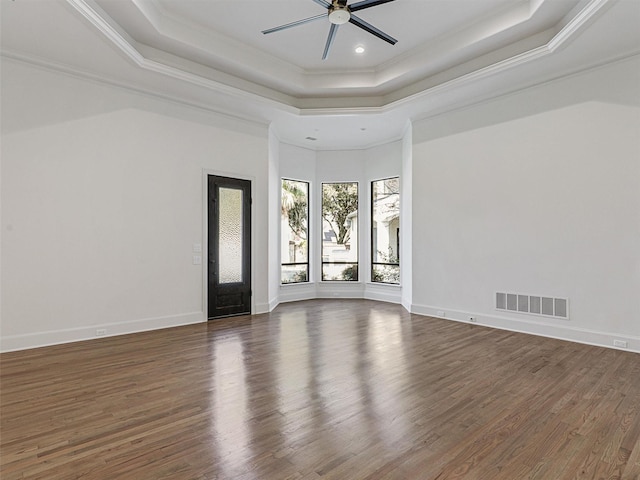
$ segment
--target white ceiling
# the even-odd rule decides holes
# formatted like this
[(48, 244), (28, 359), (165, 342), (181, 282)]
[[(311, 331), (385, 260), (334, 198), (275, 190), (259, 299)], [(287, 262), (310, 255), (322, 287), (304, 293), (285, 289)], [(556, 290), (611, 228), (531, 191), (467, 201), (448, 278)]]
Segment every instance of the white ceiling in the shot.
[[(547, 42), (571, 19), (579, 0), (398, 0), (358, 11), (357, 16), (400, 40), (393, 46), (351, 24), (340, 26), (328, 58), (321, 60), (330, 24), (325, 9), (312, 0), (145, 0), (95, 0), (112, 24), (124, 30), (137, 46), (158, 59), (169, 61), (168, 53), (236, 76), (293, 97), (291, 103), (301, 105), (299, 98), (358, 97), (387, 95), (412, 83), (505, 47), (511, 47), (500, 58)], [(316, 21), (267, 35), (260, 33), (265, 29), (325, 13), (324, 17)], [(360, 45), (366, 49), (364, 54), (356, 54), (354, 48)], [(366, 105), (380, 101), (366, 100)]]
[[(327, 60), (321, 59), (330, 24), (327, 17), (265, 36), (262, 30), (327, 12), (314, 0), (2, 0), (2, 49), (5, 56), (39, 63), (147, 91), (205, 108), (273, 124), (282, 141), (317, 149), (360, 148), (399, 138), (408, 120), (424, 118), (640, 52), (640, 0), (397, 0), (356, 12), (359, 17), (399, 40), (393, 46), (349, 23), (340, 26)], [(365, 46), (365, 54), (354, 53), (356, 45)]]

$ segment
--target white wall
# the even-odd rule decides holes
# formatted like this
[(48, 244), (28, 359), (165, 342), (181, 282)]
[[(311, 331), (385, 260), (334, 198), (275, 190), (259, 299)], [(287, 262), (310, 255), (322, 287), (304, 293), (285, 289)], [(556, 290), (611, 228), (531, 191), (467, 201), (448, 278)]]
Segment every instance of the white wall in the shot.
[[(611, 346), (615, 338), (627, 341), (630, 349), (640, 351), (640, 114), (640, 87), (628, 89), (626, 103), (617, 89), (617, 102), (581, 101), (555, 108), (548, 100), (591, 84), (591, 98), (605, 98), (599, 92), (627, 82), (617, 78), (638, 64), (632, 62), (543, 86), (483, 106), (465, 110), (467, 129), (446, 132), (460, 112), (416, 124), (413, 138), (425, 138), (413, 145), (413, 311), (465, 321), (469, 315), (477, 316), (480, 324)], [(494, 306), (495, 291), (569, 297), (571, 318), (566, 320), (495, 311)], [(546, 110), (526, 117), (527, 108), (538, 96)], [(510, 121), (489, 123), (486, 119), (503, 117), (509, 111)], [(433, 138), (433, 131), (443, 132), (439, 138)]]
[[(2, 296), (1, 315), (2, 351), (94, 337), (99, 327), (113, 334), (204, 321), (204, 267), (191, 265), (193, 243), (204, 243), (204, 174), (210, 172), (253, 179), (254, 312), (267, 311), (281, 301), (319, 297), (361, 297), (400, 301), (416, 312), (465, 321), (470, 314), (486, 325), (611, 346), (613, 339), (628, 340), (629, 348), (640, 352), (640, 61), (636, 58), (414, 124), (402, 141), (358, 151), (317, 152), (279, 143), (267, 127), (180, 106), (166, 101), (8, 60), (2, 64)], [(360, 228), (367, 233), (370, 180), (401, 174), (402, 196), (402, 289), (367, 284), (364, 277), (356, 285), (319, 282), (320, 252), (316, 244), (310, 251), (313, 284), (302, 286), (279, 286), (279, 233), (270, 227), (279, 198), (279, 177), (311, 181), (311, 212), (320, 209), (320, 183), (331, 181), (359, 181), (363, 217)], [(500, 313), (492, 308), (496, 290), (570, 298), (570, 320)], [(360, 268), (369, 270), (369, 237), (360, 233)], [(320, 232), (320, 219), (316, 216), (310, 235)]]
[(370, 189), (370, 181), (393, 177), (401, 175), (402, 161), (402, 140), (393, 142), (370, 148), (365, 151), (365, 174)]
[[(315, 212), (319, 207), (316, 201), (316, 192), (319, 187), (316, 181), (316, 151), (288, 144), (280, 143), (279, 148), (279, 154), (280, 178), (284, 178), (309, 182), (309, 212)], [(275, 281), (279, 289), (278, 302), (295, 301), (316, 298), (316, 277), (319, 271), (319, 264), (317, 258), (321, 253), (316, 242), (308, 242), (308, 249), (310, 274), (309, 282), (294, 284), (280, 285), (280, 269), (281, 257), (278, 258), (278, 277)], [(309, 223), (308, 228), (309, 239), (319, 234), (315, 223)], [(281, 195), (280, 184), (278, 184), (278, 195)], [(280, 226), (280, 216), (276, 224)], [(278, 216), (281, 211), (278, 207)]]
[[(267, 199), (267, 170), (268, 142), (267, 127), (183, 107), (138, 94), (7, 60), (2, 65), (3, 104), (2, 171), (2, 350), (17, 349), (94, 337), (98, 328), (106, 329), (108, 335), (201, 321), (205, 320), (204, 305), (203, 265), (192, 265), (193, 243), (205, 244), (203, 174), (207, 171), (253, 179), (254, 196)], [(268, 310), (267, 202), (253, 202), (254, 270), (254, 311)]]
[[(366, 206), (367, 198), (364, 170), (366, 156), (364, 150), (349, 150), (347, 151), (323, 151), (317, 152), (316, 161), (316, 178), (317, 186), (315, 190), (314, 199), (319, 213), (321, 208), (322, 190), (322, 183), (341, 182), (358, 182), (359, 209), (361, 213)], [(369, 228), (368, 219), (359, 216), (358, 221), (359, 234), (358, 243), (359, 282), (321, 282), (321, 254), (320, 250), (314, 259), (316, 276), (316, 297), (323, 298), (343, 297), (350, 298), (362, 298), (364, 294), (363, 273), (365, 258), (365, 244), (367, 236), (362, 234)], [(321, 216), (316, 214), (314, 224), (319, 239), (322, 231)]]
[(413, 128), (412, 123), (408, 121), (402, 141), (401, 164), (400, 199), (401, 203), (401, 243), (400, 247), (401, 263), (401, 281), (402, 287), (401, 298), (401, 302), (405, 309), (411, 311), (413, 286), (413, 135), (412, 137)]
[[(280, 142), (273, 128), (269, 128), (269, 156), (268, 179), (268, 226), (276, 225), (280, 223), (280, 190), (281, 186), (280, 173)], [(268, 295), (269, 303), (268, 310), (270, 311), (277, 306), (279, 299), (280, 267), (280, 233), (278, 228), (268, 228), (268, 239), (269, 243), (268, 254)]]
[[(367, 218), (367, 230), (361, 233), (365, 235), (362, 260), (362, 280), (366, 282), (365, 287), (364, 297), (370, 299), (397, 303), (401, 303), (401, 296), (404, 285), (392, 285), (371, 282), (371, 243), (370, 239), (371, 225), (371, 181), (397, 176), (401, 178), (401, 197), (403, 185), (402, 158), (403, 144), (401, 140), (370, 148), (365, 151), (365, 157), (364, 172), (365, 176), (363, 188), (366, 188), (366, 197), (361, 207), (362, 214)], [(400, 226), (402, 239), (403, 238), (405, 225), (401, 220)], [(402, 259), (401, 271), (408, 266), (403, 257)], [(401, 198), (400, 204), (401, 214), (405, 206)]]

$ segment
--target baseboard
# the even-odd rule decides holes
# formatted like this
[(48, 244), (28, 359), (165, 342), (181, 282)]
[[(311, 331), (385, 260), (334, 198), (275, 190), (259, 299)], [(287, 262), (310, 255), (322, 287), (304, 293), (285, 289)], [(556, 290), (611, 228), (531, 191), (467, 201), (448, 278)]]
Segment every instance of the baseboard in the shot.
[(281, 303), (285, 303), (306, 300), (310, 300), (316, 298), (316, 284), (312, 282), (306, 283), (280, 285), (278, 301)]
[(281, 286), (278, 301), (284, 303), (322, 298), (334, 298), (367, 299), (399, 304), (401, 301), (401, 295), (402, 291), (401, 286), (397, 285), (366, 283), (357, 283), (349, 284), (333, 282), (324, 282), (320, 283), (293, 284)]
[[(640, 337), (628, 335), (619, 335), (564, 325), (558, 325), (510, 317), (477, 313), (416, 304), (409, 305), (402, 301), (396, 301), (395, 295), (389, 294), (386, 300), (382, 298), (373, 298), (383, 296), (370, 292), (371, 296), (364, 297), (374, 300), (401, 303), (403, 307), (412, 313), (466, 323), (470, 323), (467, 317), (472, 316), (476, 318), (476, 324), (516, 332), (541, 336), (580, 343), (640, 353)], [(206, 321), (206, 317), (203, 312), (192, 312), (183, 314), (107, 324), (101, 324), (72, 329), (67, 329), (30, 334), (3, 336), (0, 340), (0, 352), (7, 352), (94, 339), (98, 329), (106, 330), (105, 336), (113, 336), (198, 323)], [(355, 289), (349, 292), (341, 292), (341, 296), (334, 295), (334, 290), (325, 288), (320, 296), (309, 291), (290, 292), (266, 304), (256, 305), (256, 313), (266, 313), (273, 310), (280, 303), (317, 298), (363, 298), (361, 290)], [(613, 345), (614, 340), (621, 340), (627, 342), (627, 348), (620, 348)]]
[(268, 311), (267, 313), (272, 311), (279, 305), (279, 301), (278, 298), (275, 298), (270, 301), (268, 305)]
[[(3, 336), (0, 340), (0, 352), (8, 352), (87, 340), (104, 337), (135, 333), (146, 331), (198, 323), (206, 321), (206, 315), (202, 312), (192, 312), (183, 314), (162, 317), (148, 318), (124, 322), (105, 324), (98, 324), (84, 327), (51, 331), (34, 333), (32, 334)], [(105, 330), (104, 335), (96, 336), (96, 330)]]
[(366, 299), (386, 302), (391, 303), (400, 304), (402, 291), (399, 285), (378, 284), (372, 283), (368, 283), (365, 285), (364, 298)]
[(256, 303), (255, 306), (255, 310), (254, 314), (261, 314), (268, 313), (272, 310), (270, 308), (271, 302), (267, 303)]
[(407, 312), (411, 312), (412, 305), (411, 304), (410, 300), (406, 299), (407, 298), (402, 298), (401, 300), (401, 304), (403, 307)]
[[(559, 320), (560, 324), (551, 324), (547, 322), (497, 315), (491, 315), (416, 304), (411, 304), (410, 313), (466, 323), (486, 326), (499, 329), (551, 338), (585, 344), (640, 353), (640, 337), (628, 335), (619, 335), (571, 326), (566, 320)], [(627, 342), (627, 348), (614, 347), (614, 340), (621, 340)], [(468, 319), (472, 315), (476, 321), (471, 323)]]
[(318, 284), (315, 298), (334, 298), (361, 299), (365, 298), (364, 293), (365, 289), (363, 284), (354, 282), (353, 283), (347, 282), (323, 282)]

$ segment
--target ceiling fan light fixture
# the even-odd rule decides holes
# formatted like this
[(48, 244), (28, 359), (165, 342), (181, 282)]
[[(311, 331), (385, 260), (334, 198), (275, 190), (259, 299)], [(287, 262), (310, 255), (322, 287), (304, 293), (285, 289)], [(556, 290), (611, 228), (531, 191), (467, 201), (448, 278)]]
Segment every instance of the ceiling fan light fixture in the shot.
[(349, 11), (345, 8), (333, 8), (330, 12), (328, 16), (331, 23), (337, 25), (341, 25), (349, 22), (351, 16)]
[[(359, 0), (354, 3), (348, 4), (349, 0), (312, 0), (315, 3), (325, 8), (325, 13), (306, 18), (268, 29), (262, 31), (263, 34), (269, 34), (312, 22), (317, 20), (329, 18), (330, 27), (322, 57), (322, 61), (326, 59), (336, 35), (339, 26), (346, 23), (350, 23), (359, 28), (394, 46), (397, 40), (352, 13), (358, 11), (383, 4), (395, 1), (396, 0)], [(364, 54), (364, 50), (357, 49), (356, 55)]]

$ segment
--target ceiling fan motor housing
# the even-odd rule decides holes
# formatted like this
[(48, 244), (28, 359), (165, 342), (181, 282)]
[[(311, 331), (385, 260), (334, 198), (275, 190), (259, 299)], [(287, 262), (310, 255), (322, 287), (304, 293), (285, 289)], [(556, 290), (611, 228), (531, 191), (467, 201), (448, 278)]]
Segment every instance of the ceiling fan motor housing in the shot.
[(340, 25), (346, 23), (350, 20), (351, 15), (349, 10), (347, 6), (343, 6), (336, 3), (330, 7), (328, 16), (331, 23), (333, 24)]
[(397, 42), (397, 40), (352, 13), (372, 7), (395, 1), (396, 0), (363, 0), (357, 1), (348, 6), (348, 0), (331, 0), (330, 4), (328, 0), (310, 0), (326, 9), (326, 13), (317, 15), (265, 30), (262, 31), (263, 34), (268, 34), (294, 27), (325, 18), (327, 18), (331, 24), (322, 59), (325, 60), (327, 56), (339, 26), (349, 22), (359, 28), (393, 45)]

